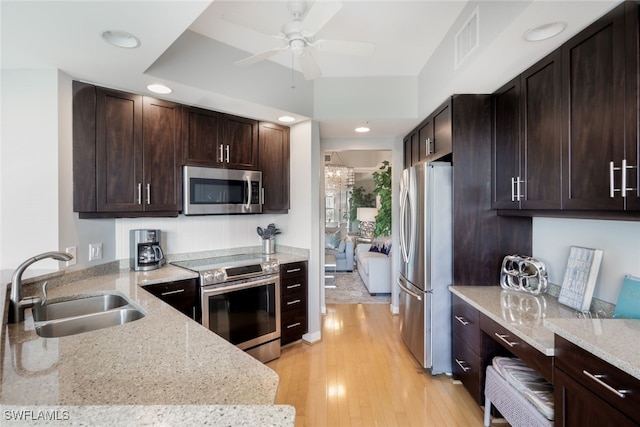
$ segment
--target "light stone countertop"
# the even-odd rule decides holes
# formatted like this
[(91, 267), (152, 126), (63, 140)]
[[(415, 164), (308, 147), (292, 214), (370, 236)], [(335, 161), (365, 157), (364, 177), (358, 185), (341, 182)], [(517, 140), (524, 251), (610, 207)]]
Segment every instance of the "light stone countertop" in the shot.
[(595, 319), (547, 319), (544, 323), (549, 330), (616, 367), (640, 380), (640, 320), (634, 319)]
[(558, 303), (556, 298), (546, 294), (534, 296), (530, 294), (502, 289), (500, 286), (449, 286), (450, 291), (497, 323), (508, 329), (522, 340), (547, 356), (554, 356), (554, 333), (543, 326), (545, 318), (576, 318), (575, 310)]
[[(67, 298), (74, 295), (101, 292), (119, 292), (127, 296), (147, 313), (144, 318), (122, 325), (60, 338), (41, 338), (35, 332), (31, 311), (27, 309), (24, 324), (5, 324), (8, 312), (8, 299), (0, 298), (0, 313), (4, 313), (0, 352), (2, 360), (0, 405), (3, 411), (0, 418), (5, 422), (5, 408), (21, 408), (27, 411), (34, 411), (41, 407), (59, 407), (77, 415), (77, 419), (69, 420), (77, 425), (95, 425), (92, 408), (99, 408), (103, 417), (124, 404), (135, 422), (150, 420), (150, 425), (166, 416), (170, 425), (178, 424), (184, 408), (196, 417), (205, 417), (212, 425), (247, 425), (246, 420), (264, 420), (264, 425), (293, 426), (295, 419), (295, 408), (285, 405), (274, 405), (279, 379), (275, 372), (199, 324), (143, 290), (140, 286), (196, 277), (196, 273), (169, 264), (159, 269), (147, 272), (120, 270), (114, 273), (92, 276), (48, 288), (48, 301)], [(278, 254), (277, 258), (283, 263), (301, 260), (298, 255)], [(0, 285), (0, 295), (9, 295), (5, 274)], [(55, 273), (50, 276), (63, 282), (65, 277)]]

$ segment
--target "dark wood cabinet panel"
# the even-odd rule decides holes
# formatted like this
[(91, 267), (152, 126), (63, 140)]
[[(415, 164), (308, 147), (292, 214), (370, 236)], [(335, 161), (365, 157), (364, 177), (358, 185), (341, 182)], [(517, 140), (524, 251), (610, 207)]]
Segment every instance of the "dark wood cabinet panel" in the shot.
[(561, 74), (560, 51), (557, 51), (543, 59), (495, 92), (493, 97), (494, 119), (492, 171), (493, 169), (492, 204), (493, 209), (561, 209), (561, 127), (560, 112), (561, 90)]
[(289, 128), (284, 126), (268, 123), (260, 123), (259, 128), (259, 170), (262, 171), (262, 176), (264, 193), (263, 208), (263, 213), (287, 213), (290, 205), (289, 193), (290, 185), (290, 143)]
[(293, 263), (281, 264), (280, 269), (281, 297), (281, 344), (285, 345), (300, 340), (307, 331), (308, 319), (307, 299), (308, 291), (307, 260)]
[(97, 87), (96, 132), (96, 178), (86, 177), (97, 181), (97, 212), (121, 212), (142, 211), (143, 160), (142, 139), (143, 126), (142, 119), (143, 110), (142, 96)]
[(626, 2), (625, 7), (625, 24), (626, 28), (625, 37), (625, 115), (625, 158), (628, 164), (632, 168), (627, 170), (627, 187), (633, 189), (626, 192), (626, 211), (640, 211), (640, 6), (635, 2)]
[(565, 125), (563, 133), (563, 207), (569, 209), (624, 210), (624, 200), (620, 197), (610, 198), (610, 173), (609, 164), (611, 160), (619, 167), (624, 156), (625, 80), (625, 15), (622, 8), (618, 7), (562, 46), (563, 104), (563, 121)]
[[(604, 425), (627, 426), (638, 426), (640, 422), (640, 381), (563, 338), (556, 335), (555, 340), (556, 363), (554, 372), (555, 402), (555, 415), (556, 425), (569, 427), (578, 426), (597, 426)], [(623, 390), (620, 396), (615, 390)]]
[(411, 138), (412, 137), (408, 136), (403, 140), (403, 158), (404, 162), (403, 163), (404, 169), (410, 168), (411, 166), (412, 159), (411, 158)]
[(417, 163), (420, 163), (426, 161), (429, 155), (433, 154), (434, 150), (434, 136), (433, 121), (430, 116), (425, 122), (423, 122), (417, 132), (418, 158)]
[(223, 115), (223, 138), (222, 142), (223, 148), (223, 158), (225, 162), (225, 167), (237, 169), (242, 169), (255, 170), (258, 165), (259, 148), (258, 147), (258, 121), (246, 118), (229, 115)]
[(73, 158), (73, 212), (95, 212), (97, 204), (96, 168), (96, 91), (94, 86), (74, 80), (72, 84), (73, 92), (73, 146), (72, 150)]
[(144, 97), (143, 104), (143, 178), (143, 207), (145, 211), (173, 211), (178, 212), (181, 208), (181, 140), (182, 108), (180, 104)]
[(418, 131), (414, 131), (410, 136), (411, 146), (411, 166), (417, 165), (420, 161), (420, 141)]
[(221, 167), (223, 154), (221, 141), (222, 135), (222, 114), (217, 112), (202, 109), (194, 107), (185, 107), (183, 117), (183, 160), (184, 164), (200, 166), (206, 166)]
[(144, 289), (181, 312), (196, 321), (200, 321), (200, 305), (198, 288), (197, 283), (197, 279), (188, 279), (177, 281), (143, 286)]
[(452, 115), (451, 98), (448, 98), (433, 114), (433, 148), (427, 156), (435, 159), (452, 152)]

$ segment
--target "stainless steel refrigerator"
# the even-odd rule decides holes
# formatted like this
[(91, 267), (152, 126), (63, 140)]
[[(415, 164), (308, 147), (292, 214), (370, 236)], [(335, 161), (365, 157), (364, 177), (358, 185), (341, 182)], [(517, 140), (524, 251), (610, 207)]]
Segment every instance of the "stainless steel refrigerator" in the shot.
[(451, 353), (450, 298), (448, 286), (452, 284), (452, 167), (450, 163), (441, 162), (419, 164), (403, 171), (400, 189), (400, 242), (401, 264), (398, 282), (400, 289), (399, 307), (401, 337), (415, 358), (425, 370), (430, 370), (432, 374), (451, 373)]

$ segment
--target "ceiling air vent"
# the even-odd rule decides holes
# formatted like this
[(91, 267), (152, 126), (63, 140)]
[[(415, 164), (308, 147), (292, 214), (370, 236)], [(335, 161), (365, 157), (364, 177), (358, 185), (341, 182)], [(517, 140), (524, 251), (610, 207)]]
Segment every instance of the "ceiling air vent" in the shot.
[(462, 64), (472, 53), (479, 46), (479, 8), (476, 8), (472, 14), (455, 36), (455, 69), (459, 68)]
[(327, 163), (331, 163), (332, 157), (332, 153), (325, 153), (324, 156), (324, 162)]

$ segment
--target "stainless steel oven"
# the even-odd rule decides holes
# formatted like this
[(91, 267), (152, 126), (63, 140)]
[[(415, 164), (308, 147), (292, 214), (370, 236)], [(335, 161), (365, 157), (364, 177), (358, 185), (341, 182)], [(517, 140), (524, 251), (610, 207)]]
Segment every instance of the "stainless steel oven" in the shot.
[(250, 254), (177, 262), (173, 264), (199, 272), (200, 295), (202, 312), (202, 324), (209, 329), (264, 363), (279, 357), (281, 329), (280, 324), (280, 289), (279, 264), (268, 257), (254, 254)]

